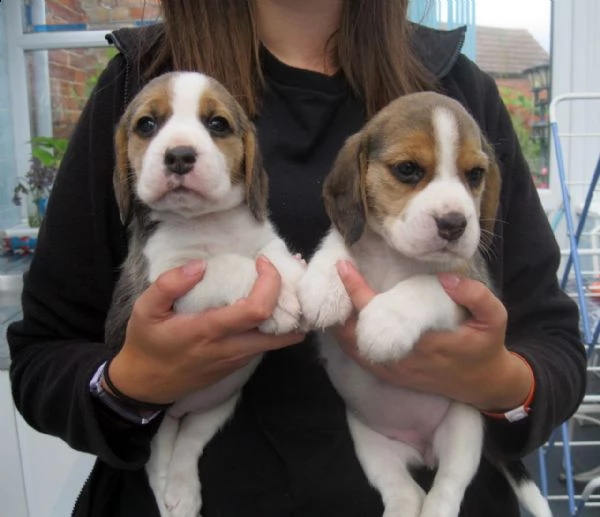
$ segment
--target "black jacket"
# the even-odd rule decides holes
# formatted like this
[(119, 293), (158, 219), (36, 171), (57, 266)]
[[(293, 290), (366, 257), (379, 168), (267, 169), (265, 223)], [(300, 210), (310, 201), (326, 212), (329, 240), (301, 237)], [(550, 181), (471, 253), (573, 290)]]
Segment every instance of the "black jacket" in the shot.
[[(143, 470), (159, 420), (141, 428), (124, 424), (90, 398), (88, 384), (93, 373), (109, 354), (103, 343), (103, 325), (127, 244), (112, 190), (113, 130), (127, 103), (142, 86), (139, 70), (148, 54), (138, 55), (143, 43), (158, 37), (155, 28), (117, 31), (111, 38), (121, 52), (106, 68), (82, 115), (54, 186), (33, 262), (24, 284), (23, 320), (10, 326), (8, 337), (12, 358), (11, 373), (15, 404), (29, 424), (40, 431), (58, 436), (75, 449), (96, 455), (98, 460), (77, 504), (75, 515), (90, 517), (145, 517), (158, 515)], [(553, 429), (574, 412), (584, 393), (585, 354), (579, 339), (577, 307), (559, 289), (555, 277), (560, 255), (494, 81), (460, 53), (464, 31), (440, 32), (418, 28), (413, 41), (428, 68), (438, 79), (443, 91), (466, 106), (495, 148), (504, 179), (490, 269), (509, 314), (507, 346), (527, 359), (534, 370), (537, 389), (530, 417), (516, 424), (488, 420), (485, 456), (522, 457), (543, 443)], [(317, 363), (310, 337), (305, 343), (268, 355), (244, 390), (241, 404), (232, 420), (209, 444), (200, 462), (205, 516), (247, 516), (374, 517), (382, 514), (380, 496), (369, 486), (355, 458), (346, 425), (344, 406)], [(319, 201), (320, 183), (342, 142), (364, 122), (364, 110), (339, 77), (333, 80), (287, 67), (270, 56), (266, 60), (268, 89), (264, 95), (257, 124), (266, 167), (272, 178), (270, 208), (279, 230), (304, 254), (309, 254), (328, 224)], [(519, 515), (515, 499), (503, 477), (485, 459), (465, 498), (461, 516), (509, 517)], [(310, 128), (319, 121), (311, 110), (340, 104), (318, 140), (331, 139), (325, 150), (316, 146)], [(300, 93), (309, 100), (297, 110), (299, 88), (285, 79), (309, 80)], [(429, 483), (432, 473), (418, 472), (423, 484)], [(290, 188), (289, 181), (306, 181), (306, 187)], [(307, 113), (311, 113), (295, 130), (292, 126)], [(307, 138), (311, 144), (298, 148)]]

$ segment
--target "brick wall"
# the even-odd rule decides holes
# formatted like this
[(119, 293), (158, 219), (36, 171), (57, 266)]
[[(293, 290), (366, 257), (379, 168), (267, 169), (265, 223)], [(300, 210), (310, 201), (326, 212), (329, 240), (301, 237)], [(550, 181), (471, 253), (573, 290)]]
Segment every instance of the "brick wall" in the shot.
[[(107, 49), (82, 49), (56, 50), (48, 52), (50, 79), (50, 89), (54, 137), (68, 137), (71, 133), (83, 107), (99, 74), (114, 53), (114, 49), (107, 47)], [(92, 29), (111, 29), (130, 24), (137, 20), (154, 21), (158, 16), (158, 0), (46, 0), (46, 20), (48, 24), (77, 24), (86, 23)]]

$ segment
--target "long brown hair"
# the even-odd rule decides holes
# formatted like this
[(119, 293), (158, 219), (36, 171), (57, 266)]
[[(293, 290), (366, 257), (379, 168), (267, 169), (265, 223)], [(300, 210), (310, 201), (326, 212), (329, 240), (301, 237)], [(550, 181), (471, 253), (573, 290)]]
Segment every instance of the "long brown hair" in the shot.
[[(213, 76), (229, 89), (252, 117), (258, 112), (258, 96), (264, 83), (260, 65), (260, 46), (254, 14), (253, 0), (162, 0), (163, 30), (163, 43), (158, 49), (149, 72), (153, 73), (170, 66), (173, 70), (199, 70)], [(337, 61), (355, 94), (364, 100), (369, 117), (389, 102), (402, 94), (431, 89), (434, 81), (415, 55), (410, 43), (410, 25), (407, 19), (408, 0), (345, 0), (339, 29), (331, 40), (336, 46)]]

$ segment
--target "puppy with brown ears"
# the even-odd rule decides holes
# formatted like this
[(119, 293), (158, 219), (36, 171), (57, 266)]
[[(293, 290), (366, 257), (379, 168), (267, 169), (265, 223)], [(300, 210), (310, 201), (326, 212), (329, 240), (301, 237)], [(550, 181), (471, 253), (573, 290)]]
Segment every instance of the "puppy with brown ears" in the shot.
[[(500, 173), (491, 150), (473, 119), (458, 102), (439, 94), (429, 92), (402, 96), (375, 115), (361, 131), (348, 139), (324, 184), (324, 201), (333, 226), (310, 262), (298, 289), (304, 320), (309, 327), (321, 330), (346, 321), (354, 309), (335, 268), (339, 260), (351, 260), (369, 283), (379, 294), (359, 313), (356, 330), (358, 353), (376, 363), (396, 361), (408, 354), (425, 331), (455, 329), (466, 317), (465, 311), (449, 298), (435, 274), (439, 272), (455, 272), (490, 284), (483, 255), (491, 241), (500, 190)], [(371, 484), (382, 494), (386, 517), (458, 517), (463, 495), (478, 467), (483, 444), (483, 420), (478, 410), (441, 396), (412, 391), (388, 383), (365, 370), (342, 351), (331, 332), (320, 333), (320, 350), (330, 379), (347, 404), (348, 421), (357, 456)], [(501, 465), (524, 505), (537, 517), (552, 515), (547, 504), (520, 464)], [(431, 490), (426, 496), (408, 472), (411, 465), (438, 467)]]
[[(280, 272), (282, 289), (274, 314), (259, 327), (265, 333), (288, 333), (298, 328), (300, 307), (296, 292), (297, 284), (304, 272), (304, 265), (292, 255), (267, 218), (267, 176), (262, 166), (254, 128), (241, 107), (221, 84), (200, 73), (167, 73), (151, 81), (132, 101), (121, 120), (116, 133), (117, 165), (114, 178), (115, 191), (123, 222), (128, 222), (129, 252), (116, 288), (106, 326), (106, 343), (118, 349), (124, 342), (127, 323), (136, 299), (161, 273), (198, 258), (207, 263), (204, 277), (191, 291), (175, 303), (177, 313), (193, 313), (230, 304), (248, 295), (257, 277), (255, 261), (260, 254), (266, 256)], [(145, 468), (162, 517), (196, 517), (201, 508), (198, 460), (205, 446), (234, 411), (241, 389), (260, 362), (259, 357), (219, 382), (179, 400), (169, 409), (153, 442), (151, 456)]]

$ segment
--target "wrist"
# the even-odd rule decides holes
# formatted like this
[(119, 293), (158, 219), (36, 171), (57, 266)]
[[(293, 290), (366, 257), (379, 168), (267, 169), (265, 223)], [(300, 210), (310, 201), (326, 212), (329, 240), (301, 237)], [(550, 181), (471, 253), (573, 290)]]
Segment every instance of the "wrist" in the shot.
[(92, 397), (98, 401), (122, 422), (125, 422), (129, 424), (144, 425), (149, 423), (166, 409), (165, 407), (154, 407), (151, 409), (148, 407), (142, 407), (134, 401), (124, 399), (117, 393), (109, 388), (109, 383), (105, 382), (108, 362), (104, 362), (95, 373), (90, 381), (89, 387)]
[(486, 390), (485, 398), (473, 405), (480, 411), (491, 416), (500, 415), (524, 405), (530, 405), (535, 391), (535, 381), (532, 369), (524, 358), (517, 354), (506, 350), (502, 360), (496, 366), (491, 382), (487, 382), (490, 390)]
[[(125, 398), (134, 400), (143, 405), (169, 405), (174, 401), (163, 388), (160, 378), (160, 368), (154, 366), (154, 362), (146, 357), (134, 352), (125, 345), (118, 354), (108, 363), (103, 381), (109, 390), (116, 391)], [(107, 376), (111, 384), (105, 382)]]

